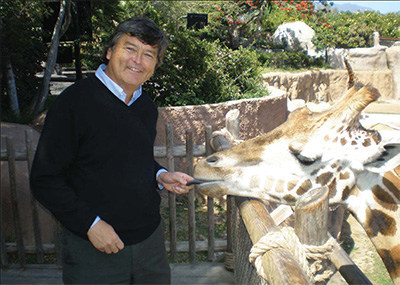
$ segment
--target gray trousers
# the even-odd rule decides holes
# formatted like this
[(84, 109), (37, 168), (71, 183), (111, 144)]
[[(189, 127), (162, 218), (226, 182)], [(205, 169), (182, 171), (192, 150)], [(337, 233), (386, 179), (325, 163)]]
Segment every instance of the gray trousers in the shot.
[(170, 284), (171, 274), (164, 243), (164, 227), (162, 222), (152, 235), (145, 240), (137, 244), (126, 246), (116, 254), (107, 254), (99, 251), (88, 241), (77, 236), (64, 228), (63, 241), (63, 282), (66, 284), (163, 284)]

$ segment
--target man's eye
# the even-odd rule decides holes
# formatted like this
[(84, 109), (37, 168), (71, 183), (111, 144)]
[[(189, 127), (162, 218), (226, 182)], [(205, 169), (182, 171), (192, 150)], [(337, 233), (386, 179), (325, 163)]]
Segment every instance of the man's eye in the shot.
[(149, 53), (148, 53), (144, 55), (148, 56), (147, 57), (152, 59), (154, 57), (153, 54)]
[(134, 50), (134, 48), (130, 47), (126, 47), (126, 50), (129, 52), (133, 52)]

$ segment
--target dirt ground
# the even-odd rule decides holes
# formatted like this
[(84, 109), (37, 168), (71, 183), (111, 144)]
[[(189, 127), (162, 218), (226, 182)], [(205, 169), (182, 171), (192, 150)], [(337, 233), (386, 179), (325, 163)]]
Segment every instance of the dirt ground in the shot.
[[(373, 284), (385, 285), (386, 284), (393, 284), (383, 263), (370, 240), (362, 227), (355, 219), (352, 215), (348, 215), (347, 222), (350, 229), (350, 236), (344, 242), (345, 246), (352, 246), (352, 249), (349, 255), (352, 260)], [(334, 284), (348, 284), (337, 271), (327, 284), (333, 285)]]

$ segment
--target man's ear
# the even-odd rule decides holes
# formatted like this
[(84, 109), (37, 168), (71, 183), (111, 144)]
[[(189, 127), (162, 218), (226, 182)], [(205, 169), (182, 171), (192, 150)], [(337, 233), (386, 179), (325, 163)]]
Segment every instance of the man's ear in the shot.
[(108, 48), (106, 54), (106, 59), (109, 60), (110, 60), (112, 52), (113, 52), (112, 48)]

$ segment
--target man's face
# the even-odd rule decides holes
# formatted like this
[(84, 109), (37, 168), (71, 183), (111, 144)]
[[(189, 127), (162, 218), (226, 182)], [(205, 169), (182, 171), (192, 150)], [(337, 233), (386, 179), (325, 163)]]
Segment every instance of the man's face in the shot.
[(154, 72), (157, 61), (158, 46), (152, 46), (142, 43), (138, 38), (124, 34), (118, 41), (113, 50), (111, 48), (107, 50), (106, 58), (109, 60), (105, 73), (116, 83), (122, 88), (128, 96), (133, 94), (136, 89), (150, 78)]

